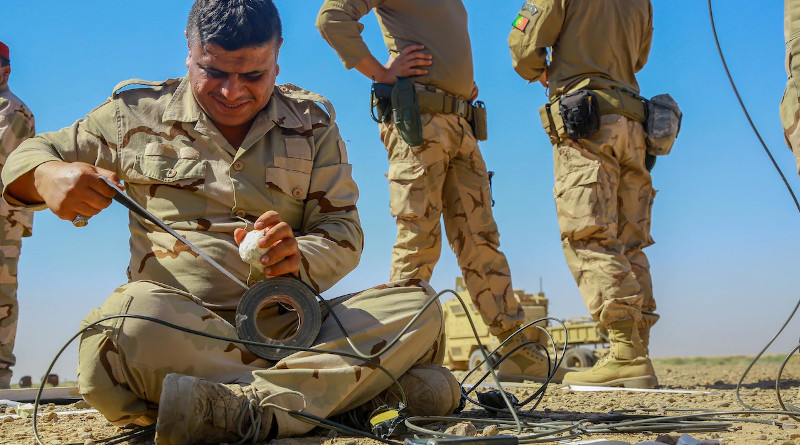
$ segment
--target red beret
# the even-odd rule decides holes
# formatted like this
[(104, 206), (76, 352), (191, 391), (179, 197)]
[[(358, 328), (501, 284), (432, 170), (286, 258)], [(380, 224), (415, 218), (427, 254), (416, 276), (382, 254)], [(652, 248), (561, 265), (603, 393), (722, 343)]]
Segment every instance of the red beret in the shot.
[(0, 42), (0, 56), (10, 60), (10, 56), (9, 47), (1, 41)]

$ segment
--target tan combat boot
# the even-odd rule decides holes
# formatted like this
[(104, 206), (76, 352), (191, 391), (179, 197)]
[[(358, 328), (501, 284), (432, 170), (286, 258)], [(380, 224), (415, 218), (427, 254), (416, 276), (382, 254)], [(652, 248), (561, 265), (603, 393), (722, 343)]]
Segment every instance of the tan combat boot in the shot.
[(645, 351), (645, 355), (649, 357), (649, 348), (650, 330), (650, 326), (639, 327), (639, 335), (641, 340), (642, 346)]
[[(554, 365), (532, 343), (519, 349), (496, 366), (496, 372), (500, 381), (515, 381), (532, 380), (538, 382), (545, 382)], [(529, 341), (524, 331), (512, 337), (498, 352), (502, 356), (520, 345)], [(554, 372), (551, 382), (560, 383), (568, 370), (561, 367)], [(513, 334), (517, 329), (511, 329), (496, 336), (501, 342)]]
[[(457, 380), (450, 370), (438, 365), (429, 364), (413, 366), (397, 380), (405, 393), (408, 403), (407, 410), (408, 416), (446, 416), (452, 414), (460, 404), (461, 396), (461, 389)], [(376, 398), (377, 402), (388, 405), (395, 405), (401, 401), (400, 390), (393, 384)]]
[(265, 395), (257, 393), (253, 387), (215, 383), (210, 381), (180, 374), (168, 374), (164, 379), (160, 398), (155, 440), (155, 445), (214, 444), (250, 440), (264, 441), (270, 431), (273, 416), (270, 412), (259, 408), (259, 400)]
[(651, 363), (647, 355), (647, 350), (643, 347), (638, 328), (636, 328), (633, 320), (623, 320), (610, 323), (608, 331), (611, 344), (610, 352), (587, 371), (569, 372), (564, 376), (563, 383), (569, 385), (610, 386), (637, 388), (654, 388), (657, 384), (657, 378)]
[[(399, 377), (398, 381), (406, 396), (407, 406), (405, 412), (406, 416), (446, 416), (452, 414), (460, 404), (461, 398), (461, 388), (454, 375), (447, 369), (438, 365), (428, 364), (426, 365), (414, 365), (405, 373)], [(332, 421), (365, 431), (370, 432), (372, 428), (370, 417), (389, 407), (396, 408), (402, 400), (401, 394), (396, 384), (392, 383), (390, 387), (371, 400), (355, 408), (331, 417)]]

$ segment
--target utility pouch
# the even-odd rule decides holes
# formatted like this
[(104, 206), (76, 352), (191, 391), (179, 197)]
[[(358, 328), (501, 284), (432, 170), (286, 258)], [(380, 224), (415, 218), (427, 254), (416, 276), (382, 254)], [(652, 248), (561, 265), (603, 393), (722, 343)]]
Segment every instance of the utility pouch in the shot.
[[(559, 134), (558, 130), (554, 121), (554, 117), (551, 112), (552, 104), (550, 103), (546, 103), (539, 108), (540, 118), (544, 129), (549, 138), (551, 144), (555, 145), (561, 142), (561, 138)], [(560, 115), (556, 115), (560, 118)], [(563, 124), (562, 129), (563, 131)]]
[(481, 101), (476, 101), (473, 108), (473, 112), (471, 124), (473, 130), (473, 134), (478, 141), (486, 141), (488, 138), (488, 127), (486, 105)]
[(373, 120), (378, 123), (383, 123), (388, 119), (391, 112), (391, 92), (393, 88), (393, 85), (389, 84), (373, 82), (371, 87), (370, 96), (370, 112)]
[(564, 126), (564, 130), (569, 138), (576, 139), (580, 139), (589, 137), (600, 129), (600, 113), (598, 100), (593, 92), (589, 90), (579, 90), (562, 96), (559, 101), (559, 113), (563, 121)]
[(424, 140), (422, 136), (422, 128), (420, 116), (420, 109), (414, 82), (408, 78), (404, 77), (398, 77), (396, 83), (391, 92), (391, 104), (393, 115), (393, 121), (405, 142), (412, 146), (419, 146), (423, 144)]
[(646, 139), (647, 153), (653, 155), (665, 155), (669, 154), (679, 132), (682, 119), (682, 113), (679, 108), (677, 102), (668, 94), (660, 94), (647, 101), (646, 108), (646, 118), (644, 124), (644, 129), (647, 135)]

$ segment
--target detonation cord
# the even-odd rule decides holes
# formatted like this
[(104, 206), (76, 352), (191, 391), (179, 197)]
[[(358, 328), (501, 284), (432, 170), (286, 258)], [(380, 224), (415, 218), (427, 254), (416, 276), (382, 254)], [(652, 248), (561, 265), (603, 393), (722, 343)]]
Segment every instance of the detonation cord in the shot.
[[(800, 204), (794, 192), (753, 122), (747, 109), (743, 102), (727, 65), (718, 37), (715, 24), (711, 0), (707, 1), (711, 27), (717, 49), (725, 72), (730, 84), (741, 107), (752, 129), (770, 160), (780, 176), (790, 195), (798, 211), (800, 211)], [(798, 301), (793, 310), (777, 333), (773, 337), (756, 356), (744, 372), (737, 384), (736, 391), (736, 396), (739, 403), (743, 406), (748, 409), (754, 410), (755, 408), (741, 400), (740, 392), (742, 384), (750, 370), (765, 352), (780, 335), (794, 316), (800, 306), (800, 301)], [(779, 369), (775, 389), (778, 401), (781, 407), (785, 410), (796, 413), (800, 411), (800, 407), (784, 404), (780, 391), (781, 376), (786, 365), (794, 353), (800, 350), (800, 344), (788, 353)], [(793, 419), (800, 421), (796, 415), (790, 414)]]
[[(407, 398), (402, 387), (394, 376), (386, 369), (378, 363), (372, 360), (385, 352), (399, 341), (402, 337), (432, 304), (438, 300), (440, 296), (448, 292), (456, 296), (466, 313), (467, 317), (477, 341), (487, 360), (485, 349), (481, 343), (475, 325), (468, 313), (466, 305), (458, 294), (451, 290), (445, 290), (429, 298), (417, 313), (385, 347), (373, 354), (364, 354), (353, 343), (349, 335), (336, 314), (326, 300), (313, 288), (295, 276), (294, 278), (305, 284), (328, 309), (329, 313), (341, 330), (354, 352), (332, 351), (283, 345), (279, 347), (296, 351), (303, 351), (327, 354), (334, 354), (345, 357), (364, 360), (389, 376), (400, 392), (403, 404), (407, 404)], [(51, 362), (45, 374), (49, 375), (58, 360), (66, 348), (77, 338), (90, 329), (107, 320), (131, 318), (149, 321), (180, 331), (218, 340), (256, 346), (277, 347), (259, 342), (215, 335), (177, 325), (151, 317), (134, 314), (119, 314), (105, 317), (90, 323), (71, 337), (59, 351)], [(357, 434), (387, 443), (395, 443), (349, 427), (296, 410), (286, 410), (294, 416), (324, 426), (333, 426), (350, 433)], [(522, 423), (517, 416), (514, 407), (495, 374), (493, 368), (489, 369), (500, 391), (501, 396), (516, 422), (518, 432), (522, 432)], [(38, 417), (38, 410), (44, 385), (40, 385), (35, 400), (33, 415), (33, 433), (38, 444), (43, 445), (38, 433), (37, 421)], [(117, 443), (130, 439), (133, 434), (137, 435), (146, 434), (140, 428), (132, 432), (96, 442)], [(146, 427), (149, 433), (154, 429), (153, 425)], [(520, 328), (514, 335), (520, 333)], [(512, 334), (506, 341), (512, 339)], [(542, 321), (538, 320), (531, 323)]]
[[(475, 424), (490, 424), (515, 429), (519, 443), (539, 443), (581, 438), (585, 435), (606, 433), (661, 432), (728, 432), (732, 422), (764, 423), (774, 425), (781, 422), (758, 419), (736, 418), (720, 418), (715, 422), (710, 421), (716, 416), (763, 414), (794, 415), (792, 411), (762, 410), (734, 411), (682, 410), (640, 410), (646, 412), (675, 412), (698, 411), (693, 413), (669, 416), (640, 414), (627, 414), (623, 411), (612, 411), (606, 414), (594, 414), (587, 418), (550, 412), (535, 414), (533, 410), (543, 397), (546, 385), (561, 362), (551, 335), (550, 342), (557, 359), (549, 378), (534, 394), (523, 402), (511, 402), (494, 372), (494, 367), (513, 352), (507, 353), (496, 361), (490, 359), (505, 342), (489, 354), (481, 343), (476, 328), (464, 302), (458, 294), (451, 290), (445, 290), (430, 298), (390, 344), (394, 345), (430, 305), (446, 293), (454, 294), (464, 309), (471, 327), (487, 363), (492, 364), (481, 381), (490, 375), (494, 378), (507, 410), (478, 403), (470, 399), (462, 387), (462, 395), (476, 405), (496, 414), (510, 414), (514, 419), (450, 417), (411, 417), (405, 420), (406, 427), (411, 431), (436, 438), (459, 439), (470, 439), (424, 428), (416, 422), (428, 423), (433, 421), (452, 422), (471, 422)], [(105, 321), (120, 318), (132, 318), (150, 321), (184, 332), (228, 342), (265, 346), (259, 342), (219, 336), (187, 328), (154, 318), (135, 314), (120, 314), (105, 317), (91, 323), (70, 338), (55, 356), (44, 375), (49, 375), (61, 355), (72, 342), (86, 331)], [(305, 412), (274, 407), (311, 424), (354, 435), (365, 437), (391, 445), (401, 445), (401, 442), (390, 440), (323, 418)], [(298, 347), (280, 346), (294, 350), (336, 355), (364, 360), (389, 376), (400, 391), (403, 401), (407, 401), (402, 388), (396, 378), (378, 363), (371, 360), (384, 351), (373, 354), (351, 353)], [(115, 444), (153, 433), (155, 426), (151, 425), (95, 442), (99, 443)], [(43, 445), (38, 433), (37, 422), (41, 396), (44, 384), (38, 390), (33, 411), (33, 432), (38, 445)], [(517, 411), (535, 397), (539, 397), (535, 406), (525, 412)], [(531, 325), (548, 319), (544, 318), (522, 326), (514, 335)], [(329, 312), (339, 326), (343, 327), (335, 312)], [(343, 334), (352, 345), (347, 332), (343, 328)], [(469, 373), (473, 372), (483, 365), (478, 363)], [(567, 328), (558, 320), (549, 318), (560, 323), (565, 332)], [(535, 343), (540, 347), (549, 355), (547, 348)], [(538, 421), (520, 420), (521, 417)], [(475, 384), (470, 392), (479, 385)]]

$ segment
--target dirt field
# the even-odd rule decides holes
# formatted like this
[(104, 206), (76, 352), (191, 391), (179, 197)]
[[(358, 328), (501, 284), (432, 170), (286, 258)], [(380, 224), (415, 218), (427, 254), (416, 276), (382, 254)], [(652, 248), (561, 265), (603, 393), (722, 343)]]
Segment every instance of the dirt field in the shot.
[[(683, 433), (676, 422), (666, 423), (663, 416), (693, 413), (702, 410), (732, 412), (749, 410), (737, 401), (735, 391), (737, 383), (749, 363), (750, 358), (735, 357), (731, 358), (667, 359), (654, 360), (661, 390), (686, 390), (694, 393), (652, 392), (574, 392), (550, 385), (541, 401), (532, 411), (533, 402), (521, 408), (520, 412), (528, 415), (529, 427), (522, 434), (547, 433), (546, 428), (559, 426), (583, 434), (578, 437), (585, 441), (606, 439), (634, 443), (658, 440), (665, 443), (674, 443)], [(721, 414), (717, 415), (706, 413), (708, 421), (683, 423), (694, 428), (703, 427), (707, 431), (688, 431), (693, 438), (727, 444), (800, 444), (800, 420), (784, 413)], [(113, 427), (98, 414), (56, 415), (57, 411), (87, 409), (86, 403), (81, 402), (71, 405), (49, 405), (43, 407), (38, 427), (43, 444), (93, 444), (106, 437), (129, 431)], [(742, 401), (758, 410), (781, 410), (775, 388), (775, 382), (783, 357), (770, 356), (762, 359), (750, 372), (744, 382), (741, 394)], [(296, 444), (357, 445), (379, 443), (368, 439), (317, 429), (306, 437), (273, 441), (277, 444)], [(30, 419), (0, 418), (0, 444), (35, 444)], [(781, 396), (785, 404), (800, 404), (800, 359), (792, 360), (781, 375)], [(455, 426), (459, 434), (483, 436), (498, 434), (498, 429), (487, 423), (474, 421), (469, 424), (454, 418), (452, 422), (442, 422), (424, 425), (428, 429), (442, 431)], [(650, 423), (626, 432), (602, 433), (585, 433), (590, 429), (605, 426), (625, 427), (616, 422), (633, 418), (650, 419)], [(469, 403), (460, 418), (484, 419), (489, 422), (491, 415)], [(539, 386), (529, 385), (507, 388), (521, 401), (532, 395)], [(153, 444), (151, 436), (125, 443), (144, 445)], [(592, 419), (581, 427), (572, 426), (581, 419)], [(13, 414), (13, 408), (0, 407), (0, 413)], [(499, 433), (512, 434), (516, 431), (500, 427)], [(660, 421), (664, 430), (658, 431), (653, 419)]]

